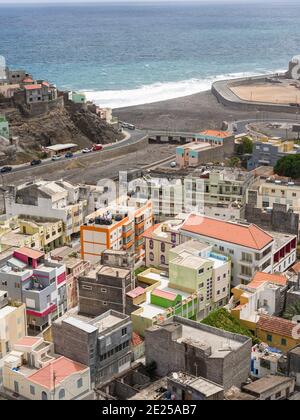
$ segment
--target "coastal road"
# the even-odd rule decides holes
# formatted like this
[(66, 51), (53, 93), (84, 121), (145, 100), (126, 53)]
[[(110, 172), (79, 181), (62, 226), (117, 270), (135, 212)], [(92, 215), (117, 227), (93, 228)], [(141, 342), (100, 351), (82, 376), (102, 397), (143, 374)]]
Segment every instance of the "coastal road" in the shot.
[(233, 132), (233, 128), (234, 124), (236, 127), (236, 131), (234, 131), (234, 135), (238, 135), (249, 132), (248, 131), (248, 126), (253, 123), (262, 123), (266, 122), (275, 123), (287, 123), (300, 124), (300, 120), (298, 118), (284, 119), (277, 118), (273, 117), (274, 118), (264, 118), (248, 119), (235, 121), (229, 124), (231, 132), (232, 130)]
[(70, 162), (68, 161), (76, 160), (83, 161), (88, 158), (91, 154), (96, 157), (105, 151), (120, 149), (126, 146), (137, 143), (143, 139), (144, 139), (147, 134), (144, 130), (137, 129), (131, 132), (124, 131), (125, 138), (115, 143), (109, 144), (103, 146), (103, 150), (87, 153), (83, 153), (82, 150), (73, 153), (73, 156), (69, 158), (62, 156), (58, 161), (53, 161), (51, 158), (43, 159), (39, 165), (32, 166), (29, 162), (24, 164), (12, 166), (12, 172), (5, 174), (1, 174), (2, 177), (7, 177), (11, 174), (15, 174), (15, 173), (32, 171), (35, 168), (42, 168), (51, 170), (59, 163), (63, 161)]

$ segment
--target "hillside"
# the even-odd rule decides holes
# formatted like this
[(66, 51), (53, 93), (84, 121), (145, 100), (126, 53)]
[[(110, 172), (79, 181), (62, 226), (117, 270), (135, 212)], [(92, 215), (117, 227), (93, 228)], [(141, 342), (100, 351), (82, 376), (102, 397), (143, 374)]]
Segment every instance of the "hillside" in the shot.
[(70, 108), (56, 108), (45, 115), (31, 118), (26, 118), (16, 109), (11, 109), (4, 111), (9, 122), (12, 135), (19, 138), (18, 142), (9, 148), (0, 145), (0, 152), (2, 152), (2, 164), (11, 164), (22, 163), (38, 157), (43, 157), (43, 147), (59, 143), (74, 143), (78, 144), (79, 148), (89, 147), (94, 143), (99, 143), (106, 144), (114, 142), (122, 138), (122, 135), (95, 114), (85, 110), (75, 111)]

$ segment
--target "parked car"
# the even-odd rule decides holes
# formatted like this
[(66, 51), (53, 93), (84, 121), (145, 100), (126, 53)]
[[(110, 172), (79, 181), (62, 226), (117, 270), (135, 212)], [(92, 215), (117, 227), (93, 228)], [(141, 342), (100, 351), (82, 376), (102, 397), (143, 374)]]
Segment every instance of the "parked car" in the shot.
[(174, 161), (170, 163), (170, 167), (172, 168), (176, 168), (177, 165), (175, 161)]
[(103, 149), (103, 145), (101, 144), (94, 144), (92, 148), (92, 151), (101, 151)]
[(72, 152), (69, 152), (65, 154), (65, 158), (72, 158), (74, 156)]
[(39, 159), (35, 159), (31, 161), (31, 166), (36, 166), (41, 164), (43, 162)]
[(82, 150), (82, 153), (86, 154), (92, 152), (92, 150), (88, 148), (86, 148)]
[(61, 159), (61, 156), (59, 155), (55, 155), (53, 156), (52, 157), (52, 161), (57, 161)]
[(12, 171), (12, 167), (6, 166), (7, 167), (2, 167), (0, 171), (2, 173), (8, 173)]

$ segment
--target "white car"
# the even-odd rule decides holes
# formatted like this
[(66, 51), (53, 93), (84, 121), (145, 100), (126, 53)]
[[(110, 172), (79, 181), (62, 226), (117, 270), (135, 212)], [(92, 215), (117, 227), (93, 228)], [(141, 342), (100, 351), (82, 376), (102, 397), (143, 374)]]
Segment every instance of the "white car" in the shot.
[(86, 154), (87, 153), (91, 153), (92, 151), (92, 149), (86, 148), (82, 150), (83, 151), (81, 152)]
[(177, 165), (175, 161), (173, 162), (171, 162), (170, 167), (172, 168), (176, 168)]
[(55, 156), (52, 156), (52, 161), (57, 161), (61, 159), (61, 156), (57, 155), (53, 155)]

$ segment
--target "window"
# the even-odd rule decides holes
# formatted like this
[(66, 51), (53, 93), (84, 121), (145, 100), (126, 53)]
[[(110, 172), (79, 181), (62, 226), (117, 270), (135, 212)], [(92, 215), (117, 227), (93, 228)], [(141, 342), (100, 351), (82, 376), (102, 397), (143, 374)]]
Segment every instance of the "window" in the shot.
[(107, 289), (103, 288), (101, 288), (101, 292), (103, 293), (107, 293)]
[(122, 337), (126, 335), (127, 335), (127, 328), (123, 328), (122, 331)]
[(65, 398), (65, 389), (61, 389), (59, 392), (59, 400), (61, 400)]
[(154, 248), (154, 244), (153, 240), (149, 240), (151, 241), (149, 243), (150, 249), (153, 249)]
[(48, 396), (46, 392), (44, 390), (41, 395), (42, 400), (48, 400)]
[(277, 399), (281, 398), (281, 392), (277, 392), (279, 393), (276, 393), (275, 398)]
[(283, 346), (287, 346), (287, 340), (285, 339), (281, 339), (281, 345)]
[(83, 285), (82, 284), (82, 289), (85, 290), (87, 290), (92, 291), (92, 287), (91, 286)]
[(273, 338), (272, 335), (267, 335), (267, 340), (268, 342), (272, 342)]
[(161, 243), (161, 252), (163, 252), (164, 254), (165, 250), (165, 243)]
[(30, 393), (31, 395), (35, 395), (35, 387), (31, 385), (30, 386)]
[(164, 255), (161, 255), (161, 264), (164, 265), (165, 265), (166, 261), (166, 259)]
[(77, 388), (82, 388), (83, 384), (83, 380), (81, 377), (79, 380), (78, 378), (77, 384)]
[(199, 269), (198, 274), (201, 275), (204, 273), (204, 269)]

